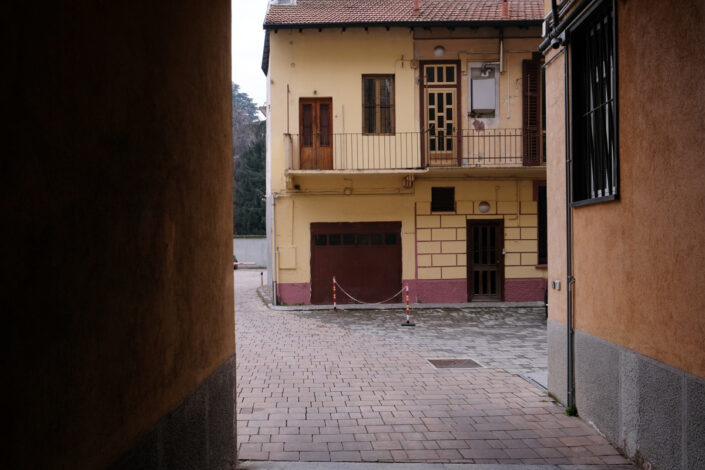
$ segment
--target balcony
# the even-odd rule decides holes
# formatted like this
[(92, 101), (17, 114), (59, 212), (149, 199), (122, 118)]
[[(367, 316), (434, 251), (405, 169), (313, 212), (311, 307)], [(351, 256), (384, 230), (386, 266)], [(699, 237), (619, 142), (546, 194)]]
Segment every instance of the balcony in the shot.
[(312, 134), (303, 137), (295, 134), (284, 134), (286, 169), (297, 173), (336, 172), (401, 172), (431, 169), (481, 168), (490, 169), (536, 167), (545, 166), (539, 132), (513, 129), (467, 130), (458, 135), (449, 135), (442, 132), (404, 132), (388, 135), (372, 135), (356, 133), (334, 134)]

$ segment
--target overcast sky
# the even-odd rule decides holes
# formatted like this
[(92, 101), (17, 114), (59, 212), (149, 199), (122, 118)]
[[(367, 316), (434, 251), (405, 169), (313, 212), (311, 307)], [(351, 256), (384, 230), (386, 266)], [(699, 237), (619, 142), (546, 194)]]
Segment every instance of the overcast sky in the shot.
[(232, 53), (233, 81), (240, 86), (240, 90), (246, 93), (259, 105), (265, 104), (266, 96), (266, 78), (261, 69), (261, 62), (264, 40), (264, 33), (262, 27), (268, 0), (232, 0)]

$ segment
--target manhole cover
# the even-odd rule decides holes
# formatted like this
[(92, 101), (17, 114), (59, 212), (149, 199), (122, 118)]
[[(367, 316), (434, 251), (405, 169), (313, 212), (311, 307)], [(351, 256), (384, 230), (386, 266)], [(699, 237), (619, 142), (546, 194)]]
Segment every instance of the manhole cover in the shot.
[(476, 362), (470, 359), (429, 359), (428, 361), (435, 367), (440, 369), (441, 368), (458, 369), (477, 368), (482, 366)]

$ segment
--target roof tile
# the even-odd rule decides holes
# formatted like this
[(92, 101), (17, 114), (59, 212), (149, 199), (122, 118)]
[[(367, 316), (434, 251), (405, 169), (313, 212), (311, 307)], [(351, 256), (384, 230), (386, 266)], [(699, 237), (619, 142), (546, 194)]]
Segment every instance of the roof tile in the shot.
[(419, 0), (420, 8), (418, 12), (413, 11), (413, 0), (298, 0), (295, 5), (282, 5), (270, 4), (264, 23), (265, 28), (271, 28), (276, 26), (337, 24), (341, 25), (372, 24), (456, 22), (510, 21), (542, 20), (544, 15), (543, 0), (508, 0), (508, 16), (502, 16), (502, 0)]

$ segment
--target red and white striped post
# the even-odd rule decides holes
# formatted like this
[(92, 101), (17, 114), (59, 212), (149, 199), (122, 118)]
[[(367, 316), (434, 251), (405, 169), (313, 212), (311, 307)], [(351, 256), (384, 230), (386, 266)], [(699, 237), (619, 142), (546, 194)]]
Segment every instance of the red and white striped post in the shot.
[(415, 324), (410, 322), (410, 317), (409, 296), (409, 290), (408, 283), (405, 287), (405, 291), (406, 313), (406, 322), (401, 324), (403, 325), (401, 326), (415, 326)]
[(336, 277), (334, 276), (333, 275), (332, 288), (333, 302), (334, 310), (337, 310), (336, 293)]

